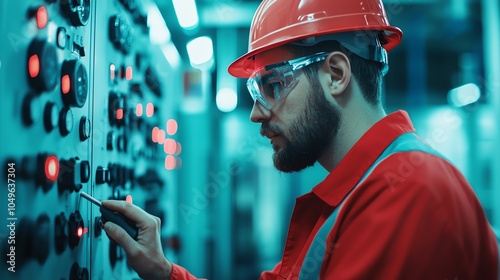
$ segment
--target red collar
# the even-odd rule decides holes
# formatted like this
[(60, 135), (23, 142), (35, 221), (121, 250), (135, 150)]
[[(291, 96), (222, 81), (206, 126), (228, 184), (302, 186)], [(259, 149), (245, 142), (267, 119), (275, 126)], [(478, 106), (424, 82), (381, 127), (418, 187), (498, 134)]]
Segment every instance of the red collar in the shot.
[(329, 205), (336, 207), (359, 181), (375, 160), (379, 157), (389, 144), (402, 134), (416, 131), (406, 111), (399, 110), (386, 116), (369, 129), (355, 144), (330, 174), (323, 181), (313, 188), (312, 192)]

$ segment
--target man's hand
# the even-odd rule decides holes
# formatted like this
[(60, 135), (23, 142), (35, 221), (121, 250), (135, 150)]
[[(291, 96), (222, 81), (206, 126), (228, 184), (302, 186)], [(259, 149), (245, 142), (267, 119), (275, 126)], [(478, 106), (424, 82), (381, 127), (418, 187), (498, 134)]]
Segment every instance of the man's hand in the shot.
[(118, 212), (127, 217), (136, 223), (139, 230), (137, 241), (128, 235), (124, 229), (109, 221), (105, 223), (104, 228), (110, 238), (114, 239), (126, 252), (127, 260), (130, 265), (138, 274), (141, 278), (150, 280), (161, 279), (161, 280), (170, 279), (172, 271), (172, 265), (165, 257), (163, 253), (160, 237), (161, 222), (159, 218), (149, 214), (140, 208), (132, 204), (125, 201), (118, 201), (108, 200), (101, 203), (112, 211)]

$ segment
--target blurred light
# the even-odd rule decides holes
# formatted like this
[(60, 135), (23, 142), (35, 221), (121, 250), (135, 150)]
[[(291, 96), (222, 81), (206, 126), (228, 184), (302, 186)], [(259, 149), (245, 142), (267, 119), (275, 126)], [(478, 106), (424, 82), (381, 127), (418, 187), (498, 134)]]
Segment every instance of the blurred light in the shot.
[(83, 228), (82, 227), (78, 227), (77, 230), (77, 237), (81, 238), (83, 234)]
[(175, 119), (169, 119), (167, 122), (166, 126), (166, 130), (168, 135), (172, 135), (176, 134), (178, 127), (178, 125)]
[(171, 66), (174, 69), (179, 67), (180, 63), (180, 55), (174, 44), (171, 42), (167, 43), (169, 44), (164, 45), (161, 49), (162, 52), (165, 57)]
[(48, 14), (46, 9), (44, 6), (40, 6), (42, 7), (39, 7), (36, 13), (36, 19), (37, 27), (40, 29), (44, 28), (47, 25), (48, 21)]
[(148, 20), (149, 33), (150, 39), (153, 44), (164, 44), (171, 40), (171, 34), (169, 30), (161, 13), (156, 5), (151, 5), (148, 11), (148, 15), (147, 22)]
[(165, 134), (165, 130), (159, 129), (158, 134), (157, 140), (158, 144), (163, 144), (165, 140), (166, 135)]
[(182, 150), (182, 146), (180, 142), (176, 142), (176, 149), (174, 155), (178, 156), (181, 152)]
[(137, 117), (141, 117), (143, 113), (143, 107), (141, 103), (138, 103), (136, 106), (136, 115)]
[(68, 74), (67, 74), (63, 76), (61, 80), (61, 90), (63, 94), (67, 94), (70, 90), (71, 85), (70, 82), (70, 78)]
[(461, 107), (475, 102), (479, 100), (480, 96), (480, 89), (476, 84), (470, 83), (453, 89), (448, 92), (448, 101), (453, 105), (457, 107)]
[(132, 195), (128, 194), (130, 195), (127, 195), (125, 200), (127, 200), (125, 201), (131, 204), (133, 203), (133, 200)]
[(132, 80), (133, 74), (133, 70), (132, 66), (128, 66), (126, 69), (126, 80), (130, 80), (128, 81)]
[(44, 167), (46, 178), (51, 181), (54, 182), (57, 180), (59, 171), (59, 165), (58, 158), (54, 155), (50, 156), (46, 158)]
[(123, 115), (124, 115), (123, 109), (120, 108), (116, 110), (116, 119), (119, 120), (123, 119)]
[(152, 103), (147, 103), (146, 108), (146, 116), (148, 117), (152, 117), (154, 113), (154, 107)]
[(172, 0), (173, 4), (176, 15), (178, 20), (181, 27), (185, 29), (193, 29), (197, 27), (199, 19), (198, 18), (198, 14), (195, 2), (195, 0)]
[(218, 109), (223, 112), (230, 112), (234, 110), (236, 108), (238, 100), (237, 95), (235, 91), (229, 88), (222, 88), (217, 92), (216, 99), (216, 104)]
[(158, 142), (158, 138), (159, 128), (157, 127), (153, 127), (152, 132), (152, 141), (153, 143), (157, 143)]
[(177, 146), (175, 140), (170, 138), (167, 138), (164, 143), (164, 152), (171, 155), (175, 154)]
[(28, 66), (29, 64), (29, 74), (31, 78), (36, 78), (34, 77), (38, 76), (40, 69), (40, 62), (37, 54), (33, 54), (29, 59)]
[(192, 40), (188, 42), (186, 46), (191, 66), (198, 69), (206, 70), (212, 67), (213, 63), (213, 48), (212, 39), (207, 36), (202, 36)]
[(176, 166), (176, 161), (175, 157), (171, 155), (167, 155), (165, 159), (165, 168), (168, 170), (173, 170)]
[(182, 159), (180, 157), (176, 157), (176, 168), (178, 169), (182, 168)]
[(112, 82), (115, 78), (116, 70), (116, 68), (114, 64), (110, 64), (110, 79)]

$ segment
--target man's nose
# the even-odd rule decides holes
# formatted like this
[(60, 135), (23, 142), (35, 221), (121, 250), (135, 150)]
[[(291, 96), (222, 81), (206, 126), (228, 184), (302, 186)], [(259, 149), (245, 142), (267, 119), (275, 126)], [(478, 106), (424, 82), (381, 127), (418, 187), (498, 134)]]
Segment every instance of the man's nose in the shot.
[(270, 118), (270, 110), (267, 109), (261, 104), (257, 101), (254, 101), (254, 102), (250, 116), (250, 120), (253, 122), (258, 123), (262, 123), (268, 121)]

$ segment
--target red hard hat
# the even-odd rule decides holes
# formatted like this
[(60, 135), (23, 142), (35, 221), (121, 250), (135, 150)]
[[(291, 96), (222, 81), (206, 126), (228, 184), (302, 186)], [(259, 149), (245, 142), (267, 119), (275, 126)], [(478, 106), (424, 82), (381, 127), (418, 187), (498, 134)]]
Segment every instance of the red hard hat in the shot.
[(236, 60), (229, 66), (228, 71), (231, 75), (241, 78), (247, 78), (253, 73), (253, 56), (262, 52), (288, 43), (306, 38), (334, 33), (364, 31), (383, 31), (386, 43), (383, 47), (388, 51), (398, 45), (402, 37), (402, 32), (398, 27), (390, 26), (381, 0), (349, 0), (345, 1), (333, 0), (263, 0), (255, 14), (250, 29), (248, 52)]

